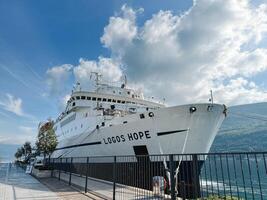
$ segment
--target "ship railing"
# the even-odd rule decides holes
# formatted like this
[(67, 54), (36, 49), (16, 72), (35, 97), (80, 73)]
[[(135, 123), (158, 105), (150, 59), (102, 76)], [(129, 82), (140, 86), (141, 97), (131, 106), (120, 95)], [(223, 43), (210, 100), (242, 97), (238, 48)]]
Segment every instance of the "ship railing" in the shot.
[(267, 199), (267, 152), (238, 152), (234, 153), (221, 153), (187, 154), (155, 155), (117, 156), (73, 157), (63, 158), (48, 158), (44, 163), (52, 169), (51, 176), (67, 182), (72, 185), (82, 187), (85, 191), (104, 198), (121, 199), (206, 199)]

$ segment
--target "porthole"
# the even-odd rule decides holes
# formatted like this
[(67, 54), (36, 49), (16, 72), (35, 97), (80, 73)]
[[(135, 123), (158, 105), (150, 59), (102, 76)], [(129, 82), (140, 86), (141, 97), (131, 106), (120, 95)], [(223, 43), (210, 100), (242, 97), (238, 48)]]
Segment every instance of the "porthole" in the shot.
[(149, 117), (154, 117), (154, 113), (153, 112), (149, 112), (148, 116), (149, 114)]

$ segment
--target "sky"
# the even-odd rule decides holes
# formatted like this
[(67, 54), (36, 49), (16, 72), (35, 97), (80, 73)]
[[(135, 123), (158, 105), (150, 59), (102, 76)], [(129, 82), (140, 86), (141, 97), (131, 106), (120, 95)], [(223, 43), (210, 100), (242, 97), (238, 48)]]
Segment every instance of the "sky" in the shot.
[(168, 0), (126, 1), (82, 0), (78, 1), (70, 0), (25, 1), (5, 0), (0, 0), (0, 144), (20, 144), (26, 141), (35, 142), (39, 122), (50, 118), (55, 119), (59, 113), (63, 111), (65, 103), (75, 83), (79, 81), (84, 89), (88, 89), (92, 83), (90, 79), (90, 71), (96, 71), (101, 72), (105, 80), (116, 82), (121, 80), (122, 75), (127, 75), (129, 87), (142, 90), (147, 97), (165, 98), (168, 105), (176, 105), (189, 103), (208, 102), (210, 91), (212, 89), (215, 103), (224, 103), (228, 106), (267, 101), (267, 0), (194, 0)]

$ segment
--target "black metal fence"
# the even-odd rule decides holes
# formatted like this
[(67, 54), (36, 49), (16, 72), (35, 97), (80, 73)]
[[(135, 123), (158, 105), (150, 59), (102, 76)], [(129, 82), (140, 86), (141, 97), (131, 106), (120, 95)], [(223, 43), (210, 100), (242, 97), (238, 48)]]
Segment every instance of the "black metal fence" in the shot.
[(168, 155), (124, 156), (102, 157), (91, 157), (46, 159), (46, 164), (53, 169), (50, 175), (83, 188), (85, 192), (89, 192), (100, 197), (114, 199), (175, 199), (179, 197), (183, 199), (267, 199), (267, 152), (255, 152), (251, 153), (220, 153), (198, 154)]

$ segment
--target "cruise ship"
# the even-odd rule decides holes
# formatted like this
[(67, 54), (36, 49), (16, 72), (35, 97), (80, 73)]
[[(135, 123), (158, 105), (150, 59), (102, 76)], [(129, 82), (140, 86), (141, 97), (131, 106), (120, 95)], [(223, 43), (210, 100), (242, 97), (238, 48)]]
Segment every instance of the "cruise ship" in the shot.
[[(67, 103), (65, 111), (55, 120), (53, 127), (58, 139), (58, 144), (51, 156), (53, 158), (111, 156), (134, 155), (132, 156), (145, 155), (182, 154), (203, 153), (208, 153), (215, 137), (226, 115), (227, 110), (225, 105), (214, 104), (212, 100), (206, 103), (194, 103), (185, 105), (171, 106), (167, 106), (162, 102), (158, 102), (152, 98), (148, 99), (144, 97), (143, 93), (138, 90), (128, 88), (126, 78), (121, 84), (116, 86), (103, 82), (101, 73), (92, 72), (95, 84), (94, 90), (90, 91), (86, 91), (82, 89), (81, 85), (77, 83)], [(109, 160), (107, 159), (104, 163), (108, 164)], [(133, 160), (129, 162), (137, 162), (137, 160)], [(190, 158), (186, 162), (191, 162)]]

